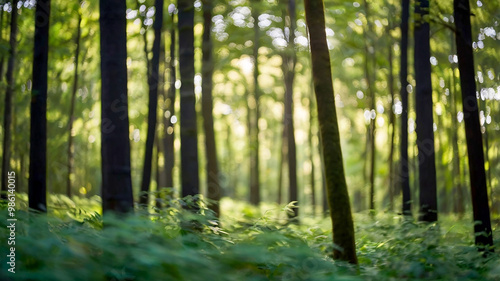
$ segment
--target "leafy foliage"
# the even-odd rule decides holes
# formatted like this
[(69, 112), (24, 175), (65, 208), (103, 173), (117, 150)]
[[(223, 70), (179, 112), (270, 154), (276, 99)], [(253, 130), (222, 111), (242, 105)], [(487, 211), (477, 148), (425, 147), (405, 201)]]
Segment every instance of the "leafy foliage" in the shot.
[[(51, 196), (50, 205), (62, 207), (48, 216), (30, 214), (23, 210), (17, 211), (16, 246), (16, 273), (13, 280), (365, 280), (387, 280), (391, 279), (432, 280), (470, 279), (493, 280), (500, 278), (499, 256), (496, 252), (485, 258), (473, 246), (469, 223), (448, 217), (442, 221), (442, 225), (430, 225), (418, 224), (385, 214), (374, 218), (366, 214), (356, 213), (359, 268), (344, 262), (334, 261), (328, 256), (332, 251), (331, 234), (328, 221), (301, 217), (302, 225), (285, 224), (283, 218), (293, 205), (269, 207), (264, 216), (259, 216), (259, 210), (244, 203), (227, 199), (223, 200), (223, 208), (234, 212), (225, 214), (218, 222), (209, 209), (202, 207), (198, 215), (180, 208), (193, 198), (170, 200), (167, 208), (150, 213), (143, 209), (125, 218), (110, 216), (103, 217), (91, 207), (96, 205), (95, 200), (81, 200), (77, 205), (67, 198)], [(7, 228), (3, 224), (0, 229), (2, 237), (8, 237)], [(2, 264), (1, 274), (6, 274), (6, 264)], [(6, 243), (1, 243), (1, 251), (5, 252)], [(4, 205), (1, 212), (6, 215)], [(86, 210), (75, 206), (86, 206)]]

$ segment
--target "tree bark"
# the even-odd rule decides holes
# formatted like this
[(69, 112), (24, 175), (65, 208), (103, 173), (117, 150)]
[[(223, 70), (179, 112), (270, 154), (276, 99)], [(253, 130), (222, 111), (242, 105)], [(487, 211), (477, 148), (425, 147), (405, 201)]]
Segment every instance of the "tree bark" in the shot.
[(129, 130), (127, 90), (127, 68), (126, 61), (127, 57), (126, 40), (126, 3), (121, 0), (100, 0), (100, 19), (101, 69), (102, 82), (101, 91), (101, 110), (102, 114), (101, 129), (102, 183), (103, 212), (113, 211), (121, 213), (133, 210), (133, 200), (131, 176)]
[(400, 187), (402, 192), (402, 211), (405, 216), (412, 216), (412, 209), (410, 185), (409, 172), (408, 149), (408, 96), (407, 87), (408, 83), (407, 79), (408, 63), (408, 32), (409, 10), (409, 0), (402, 0), (401, 40), (400, 76), (399, 78), (401, 86), (400, 93), (402, 106), (400, 140), (400, 159), (398, 172), (397, 183)]
[(0, 195), (2, 199), (7, 199), (8, 172), (10, 169), (10, 154), (11, 142), (12, 110), (12, 98), (15, 86), (14, 76), (17, 44), (17, 19), (18, 15), (17, 10), (17, 0), (12, 0), (12, 7), (10, 27), (10, 43), (9, 56), (6, 75), (6, 80), (7, 84), (4, 102), (4, 120), (3, 124), (4, 132), (3, 146), (2, 161), (2, 170), (1, 181), (2, 191)]
[(436, 178), (434, 137), (433, 128), (433, 110), (432, 93), (430, 55), (429, 23), (425, 19), (429, 11), (429, 0), (422, 0), (416, 3), (415, 10), (415, 26), (414, 30), (415, 46), (414, 59), (415, 67), (416, 89), (415, 101), (416, 103), (416, 128), (419, 166), (420, 204), (420, 215), (419, 220), (429, 222), (437, 221), (438, 216), (437, 211)]
[(152, 161), (155, 138), (157, 119), (158, 92), (159, 84), (159, 70), (160, 54), (161, 38), (163, 22), (163, 8), (164, 0), (155, 0), (155, 18), (153, 26), (155, 35), (152, 50), (153, 56), (151, 61), (149, 64), (151, 67), (148, 78), (149, 95), (148, 114), (148, 124), (143, 171), (141, 186), (141, 193), (139, 203), (142, 205), (147, 205), (149, 196), (152, 170)]
[(202, 68), (202, 105), (203, 125), (205, 133), (205, 142), (207, 162), (206, 161), (207, 185), (207, 198), (213, 201), (209, 206), (211, 210), (215, 213), (218, 218), (220, 211), (219, 203), (221, 196), (221, 189), (219, 179), (219, 171), (217, 159), (217, 155), (215, 138), (213, 112), (213, 99), (212, 95), (213, 85), (213, 73), (214, 69), (213, 54), (213, 45), (211, 36), (212, 11), (213, 7), (212, 0), (203, 0), (203, 10), (204, 26), (202, 51), (203, 55)]
[[(287, 0), (287, 5), (288, 11), (284, 13), (285, 15), (285, 37), (286, 35), (286, 28), (288, 28), (287, 48), (282, 56), (283, 62), (283, 69), (285, 89), (284, 118), (284, 127), (287, 145), (287, 157), (289, 184), (289, 202), (298, 201), (297, 178), (297, 170), (296, 149), (293, 118), (293, 87), (295, 74), (296, 56), (294, 45), (294, 41), (295, 37), (294, 32), (296, 28), (296, 13), (295, 0)], [(293, 208), (293, 215), (289, 216), (293, 218), (298, 216), (298, 208)]]
[(67, 177), (66, 195), (71, 199), (72, 191), (71, 175), (73, 171), (74, 159), (74, 150), (73, 141), (74, 139), (72, 131), (73, 131), (75, 105), (77, 89), (78, 89), (78, 72), (80, 48), (81, 26), (82, 16), (80, 10), (78, 10), (78, 17), (77, 34), (75, 38), (75, 42), (76, 46), (74, 64), (75, 64), (73, 85), (72, 90), (70, 109), (69, 118), (68, 131), (69, 129), (68, 138), (67, 156), (68, 158), (67, 166), (68, 170)]
[[(35, 20), (34, 52), (33, 67), (33, 85), (31, 99), (30, 153), (29, 176), (29, 208), (41, 212), (47, 212), (46, 199), (46, 168), (47, 120), (47, 79), (49, 38), (50, 0), (39, 0), (36, 5)], [(18, 13), (13, 8), (13, 13)], [(15, 0), (13, 5), (17, 4)]]
[(194, 76), (195, 72), (194, 65), (194, 9), (193, 2), (188, 0), (178, 0), (178, 19), (179, 41), (179, 64), (181, 80), (180, 99), (180, 114), (181, 130), (180, 134), (181, 144), (181, 169), (182, 191), (182, 197), (199, 194), (198, 152), (197, 141), (197, 118), (195, 106), (196, 100), (194, 89)]
[(325, 18), (323, 1), (319, 0), (306, 0), (305, 4), (306, 20), (309, 30), (313, 72), (316, 97), (318, 108), (318, 117), (323, 149), (323, 153), (326, 177), (327, 194), (330, 210), (333, 232), (333, 242), (340, 248), (335, 248), (333, 254), (334, 258), (344, 260), (354, 264), (357, 263), (353, 223), (348, 192), (345, 177), (336, 111), (331, 72), (330, 58), (325, 31)]
[(479, 119), (478, 104), (476, 96), (476, 87), (474, 73), (474, 66), (470, 17), (471, 13), (469, 0), (454, 0), (454, 12), (456, 31), (456, 42), (461, 85), (467, 148), (469, 164), (469, 171), (474, 223), (475, 243), (481, 251), (493, 246), (493, 244), (487, 188), (482, 139)]

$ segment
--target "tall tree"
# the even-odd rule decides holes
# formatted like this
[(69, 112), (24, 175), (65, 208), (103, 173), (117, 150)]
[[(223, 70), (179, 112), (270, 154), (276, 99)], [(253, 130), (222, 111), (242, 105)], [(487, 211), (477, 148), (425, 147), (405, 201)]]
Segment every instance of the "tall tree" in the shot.
[(47, 124), (47, 79), (49, 38), (50, 0), (40, 0), (36, 2), (35, 23), (34, 48), (33, 71), (33, 85), (31, 99), (31, 108), (30, 147), (29, 184), (29, 208), (46, 213), (46, 164)]
[(169, 70), (169, 86), (168, 91), (164, 92), (165, 107), (164, 118), (164, 122), (165, 134), (163, 140), (165, 163), (164, 167), (165, 171), (165, 187), (173, 187), (173, 169), (175, 160), (174, 147), (174, 130), (175, 122), (172, 122), (175, 111), (175, 98), (176, 90), (175, 86), (176, 76), (175, 58), (176, 44), (176, 33), (174, 21), (175, 12), (175, 8), (174, 4), (170, 4), (168, 8), (171, 17), (170, 40), (170, 52), (168, 60), (167, 59)]
[(103, 212), (112, 211), (121, 213), (130, 211), (133, 207), (133, 199), (131, 177), (129, 130), (127, 86), (127, 68), (126, 61), (127, 57), (126, 40), (126, 2), (121, 0), (100, 0), (100, 12), (101, 78), (101, 124), (102, 190)]
[(203, 124), (205, 135), (205, 144), (207, 161), (206, 162), (207, 190), (207, 198), (216, 201), (209, 206), (215, 213), (218, 216), (220, 212), (219, 203), (221, 195), (221, 189), (219, 181), (219, 172), (217, 158), (214, 128), (213, 111), (213, 100), (212, 96), (213, 84), (212, 80), (214, 67), (213, 56), (213, 45), (211, 37), (212, 12), (213, 6), (212, 0), (203, 0), (203, 15), (204, 21), (203, 42), (202, 51), (203, 55), (202, 68), (202, 106)]
[[(288, 170), (289, 184), (289, 202), (298, 201), (297, 178), (297, 170), (296, 149), (293, 116), (293, 89), (295, 73), (295, 67), (297, 58), (294, 44), (296, 24), (296, 11), (295, 0), (286, 0), (287, 12), (285, 18), (285, 35), (287, 39), (287, 48), (282, 56), (283, 62), (282, 69), (283, 69), (285, 89), (284, 118), (284, 126), (286, 141)], [(294, 208), (292, 217), (296, 217), (298, 214), (298, 208)]]
[(2, 160), (2, 173), (1, 178), (2, 182), (1, 185), (2, 187), (1, 198), (6, 199), (7, 197), (8, 172), (10, 168), (10, 157), (12, 116), (12, 98), (15, 86), (14, 76), (17, 44), (17, 19), (18, 15), (17, 8), (17, 0), (13, 0), (12, 3), (11, 19), (10, 24), (10, 37), (9, 44), (10, 42), (9, 56), (6, 75), (6, 80), (7, 84), (4, 102), (4, 120), (3, 124), (4, 132)]
[(75, 64), (73, 79), (73, 84), (71, 96), (71, 100), (69, 118), (68, 131), (68, 146), (67, 151), (68, 159), (67, 165), (68, 169), (67, 178), (66, 195), (71, 198), (72, 192), (72, 188), (71, 177), (74, 161), (74, 147), (73, 143), (74, 139), (73, 132), (74, 116), (76, 97), (77, 92), (78, 88), (78, 75), (79, 65), (80, 45), (81, 29), (81, 25), (82, 17), (80, 9), (78, 9), (78, 16), (77, 33), (75, 39), (75, 46), (76, 44), (75, 53), (74, 65)]
[(399, 174), (397, 178), (399, 184), (402, 192), (402, 211), (404, 215), (411, 216), (411, 196), (409, 180), (408, 142), (408, 94), (407, 87), (408, 83), (407, 79), (408, 73), (408, 32), (409, 10), (409, 0), (402, 0), (401, 35), (401, 41), (400, 74), (399, 78), (401, 86), (400, 91), (402, 110), (401, 114), (400, 149)]
[(416, 93), (415, 97), (416, 107), (416, 127), (417, 139), (420, 194), (419, 198), (420, 206), (420, 215), (419, 220), (429, 222), (433, 222), (437, 220), (436, 170), (435, 163), (435, 155), (433, 125), (433, 111), (431, 75), (430, 52), (429, 24), (426, 18), (429, 12), (429, 0), (421, 0), (416, 2), (415, 7), (415, 16), (414, 39), (415, 44), (414, 59), (416, 87)]
[(469, 171), (474, 223), (475, 243), (482, 251), (487, 246), (493, 246), (493, 242), (487, 188), (482, 139), (480, 127), (478, 104), (476, 96), (475, 71), (472, 44), (471, 24), (470, 17), (471, 13), (469, 0), (454, 0), (454, 12), (456, 31), (456, 40), (458, 63), (462, 93), (463, 108), (469, 166)]
[(193, 1), (185, 0), (178, 0), (178, 11), (179, 49), (179, 64), (181, 84), (180, 95), (180, 114), (181, 130), (180, 134), (181, 144), (181, 162), (182, 196), (194, 195), (199, 193), (198, 155), (197, 140), (197, 125), (195, 104), (196, 100), (194, 90), (194, 76), (195, 72), (194, 65), (194, 8)]
[(253, 51), (253, 76), (254, 84), (253, 95), (250, 96), (251, 103), (255, 106), (251, 107), (249, 104), (249, 131), (250, 139), (249, 137), (250, 147), (250, 203), (257, 206), (260, 202), (260, 180), (259, 165), (260, 167), (259, 158), (259, 142), (258, 138), (259, 134), (259, 126), (258, 122), (260, 118), (260, 107), (259, 103), (260, 97), (260, 88), (258, 79), (259, 75), (259, 71), (258, 54), (260, 46), (260, 28), (258, 24), (259, 22), (259, 12), (258, 5), (260, 4), (260, 0), (252, 0), (252, 17), (254, 21), (253, 30), (254, 30)]
[[(154, 39), (152, 49), (153, 56), (150, 64), (150, 69), (148, 73), (149, 102), (148, 103), (148, 124), (144, 162), (141, 186), (140, 204), (144, 205), (148, 204), (148, 193), (150, 189), (152, 167), (153, 147), (154, 147), (157, 118), (158, 93), (159, 83), (160, 44), (161, 45), (163, 18), (163, 10), (164, 0), (155, 0), (155, 19), (153, 24), (154, 34)], [(145, 60), (149, 60), (147, 56)]]
[(324, 167), (325, 166), (327, 194), (333, 231), (333, 242), (340, 247), (334, 249), (334, 258), (348, 261), (356, 264), (357, 260), (354, 233), (354, 229), (343, 163), (336, 109), (331, 71), (330, 57), (327, 42), (325, 28), (325, 16), (323, 2), (322, 0), (305, 0), (305, 5), (306, 21), (309, 28), (309, 32), (312, 62), (313, 74), (318, 112), (318, 118), (322, 142)]
[[(388, 189), (389, 195), (389, 210), (393, 212), (394, 204), (394, 194), (395, 196), (394, 183), (393, 168), (394, 152), (395, 126), (394, 99), (394, 86), (393, 63), (393, 41), (392, 37), (389, 37), (390, 43), (388, 47), (388, 52), (389, 68), (388, 79), (390, 99), (391, 99), (390, 108), (388, 111), (389, 116), (390, 138), (389, 165), (389, 185)], [(390, 32), (390, 26), (387, 32)]]
[[(364, 0), (365, 14), (367, 21), (367, 30), (363, 31), (365, 42), (365, 53), (364, 68), (368, 94), (370, 98), (370, 110), (375, 111), (375, 92), (373, 89), (373, 84), (375, 80), (375, 75), (370, 73), (375, 70), (376, 65), (374, 51), (374, 44), (371, 46), (368, 44), (373, 43), (370, 37), (373, 33), (373, 29), (370, 18), (370, 11), (368, 2)], [(375, 210), (375, 176), (376, 136), (376, 129), (375, 116), (371, 116), (368, 128), (368, 138), (370, 153), (370, 159), (369, 182), (370, 186), (369, 193), (369, 210)], [(370, 66), (369, 61), (372, 57), (372, 71), (370, 71)]]

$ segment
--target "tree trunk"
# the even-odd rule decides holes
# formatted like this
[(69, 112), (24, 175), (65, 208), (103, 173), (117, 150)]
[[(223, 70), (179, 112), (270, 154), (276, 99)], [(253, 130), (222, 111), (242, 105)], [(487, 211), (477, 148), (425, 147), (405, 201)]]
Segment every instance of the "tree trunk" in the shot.
[[(368, 95), (370, 98), (370, 110), (376, 110), (375, 105), (375, 93), (373, 89), (373, 83), (375, 79), (370, 75), (369, 64), (370, 53), (368, 44), (372, 43), (369, 37), (369, 35), (373, 34), (373, 29), (369, 17), (369, 6), (366, 0), (364, 0), (365, 10), (367, 20), (368, 30), (363, 32), (365, 40), (365, 61), (364, 65), (365, 69), (365, 78), (367, 83), (368, 91)], [(370, 186), (369, 195), (370, 200), (369, 203), (369, 210), (375, 210), (375, 167), (376, 145), (376, 140), (375, 136), (376, 132), (376, 117), (372, 117), (370, 120), (369, 128), (369, 137), (370, 159), (369, 182)], [(375, 72), (375, 52), (376, 51), (372, 50), (373, 54), (373, 69)], [(373, 43), (371, 48), (374, 49)]]
[[(285, 28), (288, 27), (288, 45), (285, 52), (282, 56), (283, 60), (283, 69), (285, 89), (284, 118), (284, 130), (286, 131), (287, 153), (288, 172), (289, 180), (289, 202), (298, 201), (297, 180), (297, 172), (296, 149), (293, 118), (293, 88), (295, 72), (296, 56), (294, 45), (294, 32), (296, 28), (296, 15), (295, 0), (287, 0), (288, 8), (287, 18), (285, 15)], [(298, 217), (298, 208), (293, 209), (294, 214), (290, 217)]]
[(103, 212), (112, 211), (123, 213), (133, 210), (133, 200), (131, 176), (129, 130), (127, 90), (127, 68), (126, 61), (127, 57), (126, 40), (126, 2), (119, 0), (100, 0), (100, 19), (101, 69), (102, 84), (101, 89), (101, 110), (102, 114), (101, 129), (102, 183), (102, 190)]
[(408, 61), (408, 32), (409, 10), (409, 0), (402, 0), (401, 40), (400, 78), (400, 85), (401, 83), (400, 93), (402, 106), (400, 140), (400, 159), (397, 179), (397, 183), (400, 187), (402, 192), (402, 213), (407, 216), (412, 216), (412, 209), (409, 173), (408, 148), (408, 94), (407, 87), (408, 83), (407, 79)]
[(203, 125), (205, 133), (205, 142), (207, 162), (206, 161), (207, 184), (207, 198), (213, 201), (209, 206), (212, 211), (214, 211), (218, 217), (220, 213), (220, 208), (219, 203), (221, 196), (221, 189), (219, 181), (219, 171), (217, 159), (213, 113), (213, 99), (212, 95), (213, 85), (213, 73), (214, 69), (213, 54), (213, 45), (211, 36), (212, 11), (213, 7), (212, 0), (203, 0), (203, 7), (204, 28), (203, 37), (203, 45), (202, 50), (203, 54), (202, 69), (202, 103)]
[(166, 187), (173, 188), (173, 170), (175, 161), (174, 142), (175, 137), (174, 130), (175, 125), (172, 121), (172, 116), (174, 116), (175, 110), (175, 106), (176, 90), (175, 86), (176, 78), (175, 57), (176, 47), (176, 34), (174, 20), (175, 15), (172, 11), (171, 16), (170, 43), (170, 53), (168, 61), (169, 65), (169, 88), (164, 97), (165, 102), (164, 123), (165, 133), (163, 141), (164, 149), (164, 153), (165, 185)]
[(194, 9), (193, 2), (188, 0), (178, 0), (178, 19), (179, 41), (179, 63), (181, 83), (180, 95), (181, 149), (181, 169), (182, 191), (182, 197), (199, 194), (198, 152), (197, 143), (197, 117), (195, 107), (196, 99), (194, 91), (194, 76), (195, 72), (194, 65)]
[(17, 0), (12, 0), (12, 7), (10, 27), (10, 43), (9, 56), (6, 75), (6, 80), (7, 84), (4, 102), (4, 123), (3, 121), (4, 134), (2, 160), (2, 173), (1, 178), (2, 182), (1, 184), (2, 188), (1, 197), (3, 199), (7, 199), (7, 194), (8, 174), (10, 167), (11, 138), (12, 112), (12, 98), (15, 86), (14, 75), (13, 77), (15, 67), (17, 39), (17, 19), (18, 15), (17, 10)]
[(335, 259), (345, 260), (355, 264), (357, 263), (353, 223), (348, 192), (345, 177), (336, 111), (331, 72), (330, 58), (325, 31), (325, 19), (323, 1), (319, 0), (306, 0), (305, 5), (306, 19), (310, 34), (310, 41), (314, 81), (316, 97), (318, 108), (318, 117), (323, 149), (323, 153), (326, 177), (327, 194), (330, 210), (333, 232), (333, 242), (340, 248), (335, 248), (333, 254)]
[(72, 189), (71, 176), (73, 168), (74, 161), (73, 132), (74, 115), (75, 107), (76, 95), (78, 87), (78, 72), (79, 60), (80, 48), (81, 26), (82, 16), (80, 11), (78, 9), (78, 17), (77, 34), (75, 38), (76, 49), (75, 50), (75, 57), (74, 64), (75, 64), (73, 85), (72, 90), (70, 109), (68, 130), (69, 130), (68, 137), (67, 158), (68, 156), (67, 169), (68, 167), (67, 179), (66, 194), (70, 199), (72, 194)]
[(48, 62), (49, 36), (50, 0), (39, 0), (36, 5), (33, 70), (33, 85), (31, 99), (31, 105), (30, 150), (29, 181), (29, 207), (34, 210), (42, 212), (47, 212), (46, 201), (46, 162), (47, 126), (47, 76)]
[(150, 188), (152, 169), (152, 160), (155, 137), (157, 118), (158, 92), (159, 78), (160, 48), (161, 44), (163, 20), (163, 8), (164, 0), (155, 0), (155, 18), (153, 26), (155, 35), (152, 48), (153, 56), (150, 64), (151, 68), (148, 78), (149, 95), (148, 114), (148, 124), (143, 171), (143, 175), (141, 185), (141, 193), (139, 203), (142, 205), (147, 205), (149, 196), (148, 195)]
[(437, 221), (436, 169), (435, 164), (435, 155), (433, 125), (433, 112), (432, 93), (430, 56), (429, 25), (425, 18), (429, 13), (429, 0), (422, 0), (416, 3), (415, 10), (415, 26), (414, 30), (415, 50), (414, 55), (416, 86), (416, 93), (415, 97), (416, 105), (416, 128), (419, 166), (420, 204), (420, 215), (419, 220), (429, 222)]
[(252, 17), (254, 20), (254, 24), (253, 31), (254, 29), (253, 52), (253, 63), (254, 67), (253, 71), (254, 85), (253, 99), (253, 103), (255, 106), (252, 111), (253, 111), (249, 129), (251, 129), (250, 132), (250, 203), (257, 206), (260, 202), (260, 184), (259, 161), (259, 144), (258, 140), (259, 132), (258, 122), (260, 117), (259, 107), (260, 89), (258, 79), (259, 74), (258, 59), (258, 53), (260, 45), (259, 43), (260, 37), (260, 28), (258, 25), (259, 20), (258, 19), (259, 13), (257, 5), (261, 4), (259, 0), (252, 0)]
[(476, 87), (474, 73), (474, 67), (470, 18), (471, 12), (468, 0), (454, 0), (454, 12), (456, 31), (456, 42), (461, 85), (467, 148), (469, 164), (469, 171), (474, 222), (475, 244), (482, 250), (489, 246), (493, 246), (486, 178), (481, 131), (479, 119), (478, 104), (476, 97)]

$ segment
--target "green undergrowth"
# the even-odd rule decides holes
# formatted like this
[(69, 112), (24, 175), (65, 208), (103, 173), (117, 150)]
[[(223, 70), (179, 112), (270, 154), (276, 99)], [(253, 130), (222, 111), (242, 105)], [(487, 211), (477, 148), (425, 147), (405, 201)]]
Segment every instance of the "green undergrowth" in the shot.
[[(244, 203), (225, 199), (221, 202), (223, 214), (221, 221), (216, 220), (208, 209), (202, 208), (197, 215), (184, 210), (180, 207), (190, 203), (191, 199), (169, 201), (169, 207), (162, 210), (151, 210), (137, 209), (134, 215), (119, 218), (108, 214), (103, 218), (98, 211), (98, 198), (80, 199), (76, 202), (62, 196), (50, 197), (49, 215), (27, 214), (20, 196), (21, 209), (16, 212), (16, 274), (8, 273), (9, 264), (1, 263), (0, 280), (83, 280), (283, 280), (500, 280), (500, 260), (498, 251), (484, 258), (473, 245), (472, 224), (466, 219), (459, 220), (450, 216), (440, 216), (440, 224), (422, 224), (389, 214), (380, 214), (375, 217), (362, 213), (354, 214), (355, 221), (359, 266), (332, 260), (329, 255), (333, 249), (329, 219), (302, 216), (299, 223), (287, 223), (286, 214), (293, 206), (262, 205), (261, 211)], [(5, 219), (1, 221), (0, 237), (9, 237)], [(1, 255), (5, 257), (8, 252), (7, 238), (0, 242)], [(495, 225), (495, 240), (498, 250), (500, 233)], [(7, 218), (6, 206), (2, 205), (2, 217)]]

